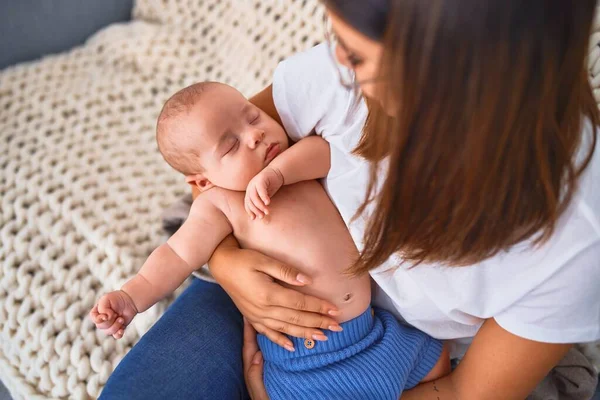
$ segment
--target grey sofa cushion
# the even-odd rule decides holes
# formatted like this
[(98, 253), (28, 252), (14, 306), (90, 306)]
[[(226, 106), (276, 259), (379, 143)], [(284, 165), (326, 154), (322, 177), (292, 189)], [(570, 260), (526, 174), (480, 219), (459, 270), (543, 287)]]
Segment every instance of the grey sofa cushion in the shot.
[(133, 0), (1, 0), (0, 5), (0, 69), (16, 63), (35, 59), (47, 54), (60, 52), (82, 43), (91, 35), (103, 27), (114, 22), (130, 20)]

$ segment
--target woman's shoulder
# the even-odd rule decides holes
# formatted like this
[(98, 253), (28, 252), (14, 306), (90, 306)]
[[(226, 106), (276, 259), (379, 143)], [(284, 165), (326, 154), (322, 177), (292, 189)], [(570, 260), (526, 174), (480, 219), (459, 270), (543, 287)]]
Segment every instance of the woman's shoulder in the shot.
[[(278, 65), (273, 75), (273, 97), (274, 103), (288, 134), (292, 139), (297, 140), (308, 135), (314, 130), (319, 134), (325, 135), (320, 128), (324, 126), (334, 127), (344, 122), (350, 105), (354, 98), (354, 93), (341, 86), (334, 62), (325, 44), (323, 43), (287, 58)], [(332, 127), (331, 131), (336, 131)]]

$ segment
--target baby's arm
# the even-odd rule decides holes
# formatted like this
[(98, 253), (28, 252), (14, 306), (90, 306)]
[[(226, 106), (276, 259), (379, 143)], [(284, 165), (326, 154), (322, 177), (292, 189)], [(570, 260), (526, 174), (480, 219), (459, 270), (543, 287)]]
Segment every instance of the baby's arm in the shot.
[(251, 180), (247, 188), (245, 203), (246, 210), (253, 219), (255, 215), (261, 218), (268, 213), (268, 206), (271, 198), (279, 189), (283, 185), (288, 185), (299, 182), (326, 177), (330, 168), (330, 151), (328, 142), (318, 136), (309, 136), (296, 143), (277, 157), (262, 171)]
[(219, 208), (213, 204), (209, 196), (199, 196), (193, 204), (188, 218), (179, 230), (164, 244), (155, 249), (135, 276), (125, 283), (120, 291), (111, 292), (101, 298), (92, 311), (91, 316), (98, 327), (117, 338), (121, 337), (124, 329), (131, 321), (136, 314), (143, 312), (179, 287), (191, 273), (206, 263), (217, 246), (232, 230), (228, 220)]
[(330, 152), (329, 143), (319, 136), (310, 136), (297, 142), (273, 160), (267, 167), (277, 171), (283, 178), (283, 184), (288, 185), (302, 181), (323, 178), (328, 174), (330, 167)]

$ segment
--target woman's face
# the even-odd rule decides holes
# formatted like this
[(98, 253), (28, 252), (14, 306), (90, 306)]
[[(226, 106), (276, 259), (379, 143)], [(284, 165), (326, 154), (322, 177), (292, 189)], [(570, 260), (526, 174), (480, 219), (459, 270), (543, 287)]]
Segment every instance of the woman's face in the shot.
[(362, 34), (349, 25), (334, 13), (328, 12), (329, 17), (334, 31), (338, 39), (338, 44), (335, 50), (335, 56), (338, 62), (348, 68), (354, 70), (357, 82), (363, 94), (367, 97), (381, 102), (378, 94), (382, 93), (378, 88), (383, 82), (377, 79), (381, 57), (383, 53), (383, 44), (373, 40)]

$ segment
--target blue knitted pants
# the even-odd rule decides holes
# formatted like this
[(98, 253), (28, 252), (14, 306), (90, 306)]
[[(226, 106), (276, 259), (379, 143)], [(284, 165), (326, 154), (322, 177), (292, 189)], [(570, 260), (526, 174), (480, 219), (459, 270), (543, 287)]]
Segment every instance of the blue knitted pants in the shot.
[(370, 308), (356, 318), (341, 324), (343, 332), (325, 331), (329, 341), (322, 342), (291, 337), (296, 351), (289, 352), (275, 344), (263, 335), (258, 335), (258, 342), (264, 358), (264, 382), (271, 400), (334, 399), (378, 400), (383, 399), (397, 400), (404, 389), (412, 388), (422, 380), (436, 363), (441, 355), (442, 343), (413, 328), (402, 325), (388, 312)]

